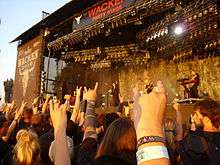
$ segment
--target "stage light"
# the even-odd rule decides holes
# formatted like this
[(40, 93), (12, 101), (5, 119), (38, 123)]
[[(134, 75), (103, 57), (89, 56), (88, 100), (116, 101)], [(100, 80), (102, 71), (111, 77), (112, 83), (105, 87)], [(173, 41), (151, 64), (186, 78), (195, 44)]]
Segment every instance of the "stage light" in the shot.
[(178, 35), (182, 34), (184, 30), (183, 31), (183, 27), (181, 25), (177, 25), (174, 29), (174, 33), (177, 35)]

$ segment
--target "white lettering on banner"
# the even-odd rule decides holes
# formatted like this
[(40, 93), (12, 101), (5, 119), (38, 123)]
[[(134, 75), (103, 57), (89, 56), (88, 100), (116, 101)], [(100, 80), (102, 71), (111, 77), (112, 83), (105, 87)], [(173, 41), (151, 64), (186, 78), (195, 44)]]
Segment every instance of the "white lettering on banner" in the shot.
[[(30, 73), (34, 70), (36, 61), (39, 55), (39, 50), (32, 51), (32, 50), (29, 46), (25, 52), (24, 50), (24, 57), (19, 59), (18, 60), (18, 65), (17, 65), (19, 76), (21, 76), (21, 80), (23, 89), (23, 96), (25, 96), (27, 89), (29, 79), (30, 75)], [(19, 54), (21, 55), (20, 52)]]
[(24, 54), (25, 56), (31, 53), (32, 49), (28, 46), (27, 50), (23, 52), (25, 53)]

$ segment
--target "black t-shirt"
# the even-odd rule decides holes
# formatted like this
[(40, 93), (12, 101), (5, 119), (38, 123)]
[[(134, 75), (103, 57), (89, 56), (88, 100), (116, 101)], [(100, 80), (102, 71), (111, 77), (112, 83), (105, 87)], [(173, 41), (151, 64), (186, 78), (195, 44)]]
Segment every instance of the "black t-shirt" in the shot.
[(180, 155), (183, 165), (187, 164), (188, 165), (219, 165), (220, 163), (220, 132), (210, 132), (196, 131), (194, 132), (190, 132), (179, 144), (177, 148), (177, 150)]
[(3, 141), (1, 137), (0, 140), (0, 165), (2, 164), (2, 161), (9, 152), (11, 148), (10, 146), (12, 146), (8, 143)]
[(80, 146), (77, 154), (77, 163), (75, 164), (82, 165), (91, 165), (93, 160), (94, 160), (94, 158), (96, 154), (97, 147), (97, 143), (96, 139), (89, 137), (85, 139), (84, 140)]
[(74, 142), (74, 146), (76, 146), (82, 143), (82, 141), (84, 133), (82, 130), (82, 128), (78, 126), (79, 125), (75, 123), (71, 120), (68, 121), (67, 130), (67, 136), (72, 137), (72, 138)]
[(51, 144), (51, 143), (54, 139), (54, 130), (52, 129), (50, 130), (46, 133), (39, 137), (39, 142), (41, 150), (41, 155), (42, 165), (50, 165), (50, 164), (52, 165), (52, 163), (49, 157), (49, 148)]
[(94, 160), (93, 165), (133, 165), (129, 163), (122, 159), (115, 157), (107, 155), (103, 156), (102, 156)]

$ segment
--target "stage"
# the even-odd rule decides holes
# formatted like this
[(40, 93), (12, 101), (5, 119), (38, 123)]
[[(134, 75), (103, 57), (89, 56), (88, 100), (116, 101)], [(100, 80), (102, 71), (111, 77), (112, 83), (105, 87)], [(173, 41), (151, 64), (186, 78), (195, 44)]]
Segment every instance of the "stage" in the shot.
[[(191, 103), (193, 104), (187, 103), (182, 103), (184, 104), (180, 104), (180, 109), (182, 116), (182, 121), (184, 129), (190, 128), (189, 127), (190, 116), (193, 112), (193, 105), (195, 104)], [(173, 109), (171, 104), (167, 104), (167, 108), (165, 112), (165, 118), (163, 119), (170, 118), (175, 119), (175, 114), (176, 116), (175, 112), (176, 113), (174, 109)], [(111, 106), (107, 107), (104, 107), (96, 108), (96, 112), (97, 114), (108, 113), (116, 112), (115, 109), (115, 107)], [(122, 115), (125, 116), (125, 109), (123, 109)], [(133, 110), (132, 109), (131, 110), (130, 109), (131, 115)]]

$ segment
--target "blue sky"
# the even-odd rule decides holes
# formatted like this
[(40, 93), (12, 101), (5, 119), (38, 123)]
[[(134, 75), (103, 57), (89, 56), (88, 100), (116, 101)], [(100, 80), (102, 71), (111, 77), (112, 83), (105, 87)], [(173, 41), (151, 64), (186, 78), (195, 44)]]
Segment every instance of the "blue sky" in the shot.
[(45, 11), (51, 13), (58, 9), (70, 0), (0, 0), (0, 17), (1, 21), (0, 28), (0, 96), (3, 97), (4, 95), (3, 81), (10, 78), (14, 79), (15, 75), (16, 60), (17, 50), (17, 43), (8, 43), (19, 35), (28, 29), (41, 20), (42, 15), (42, 11)]

